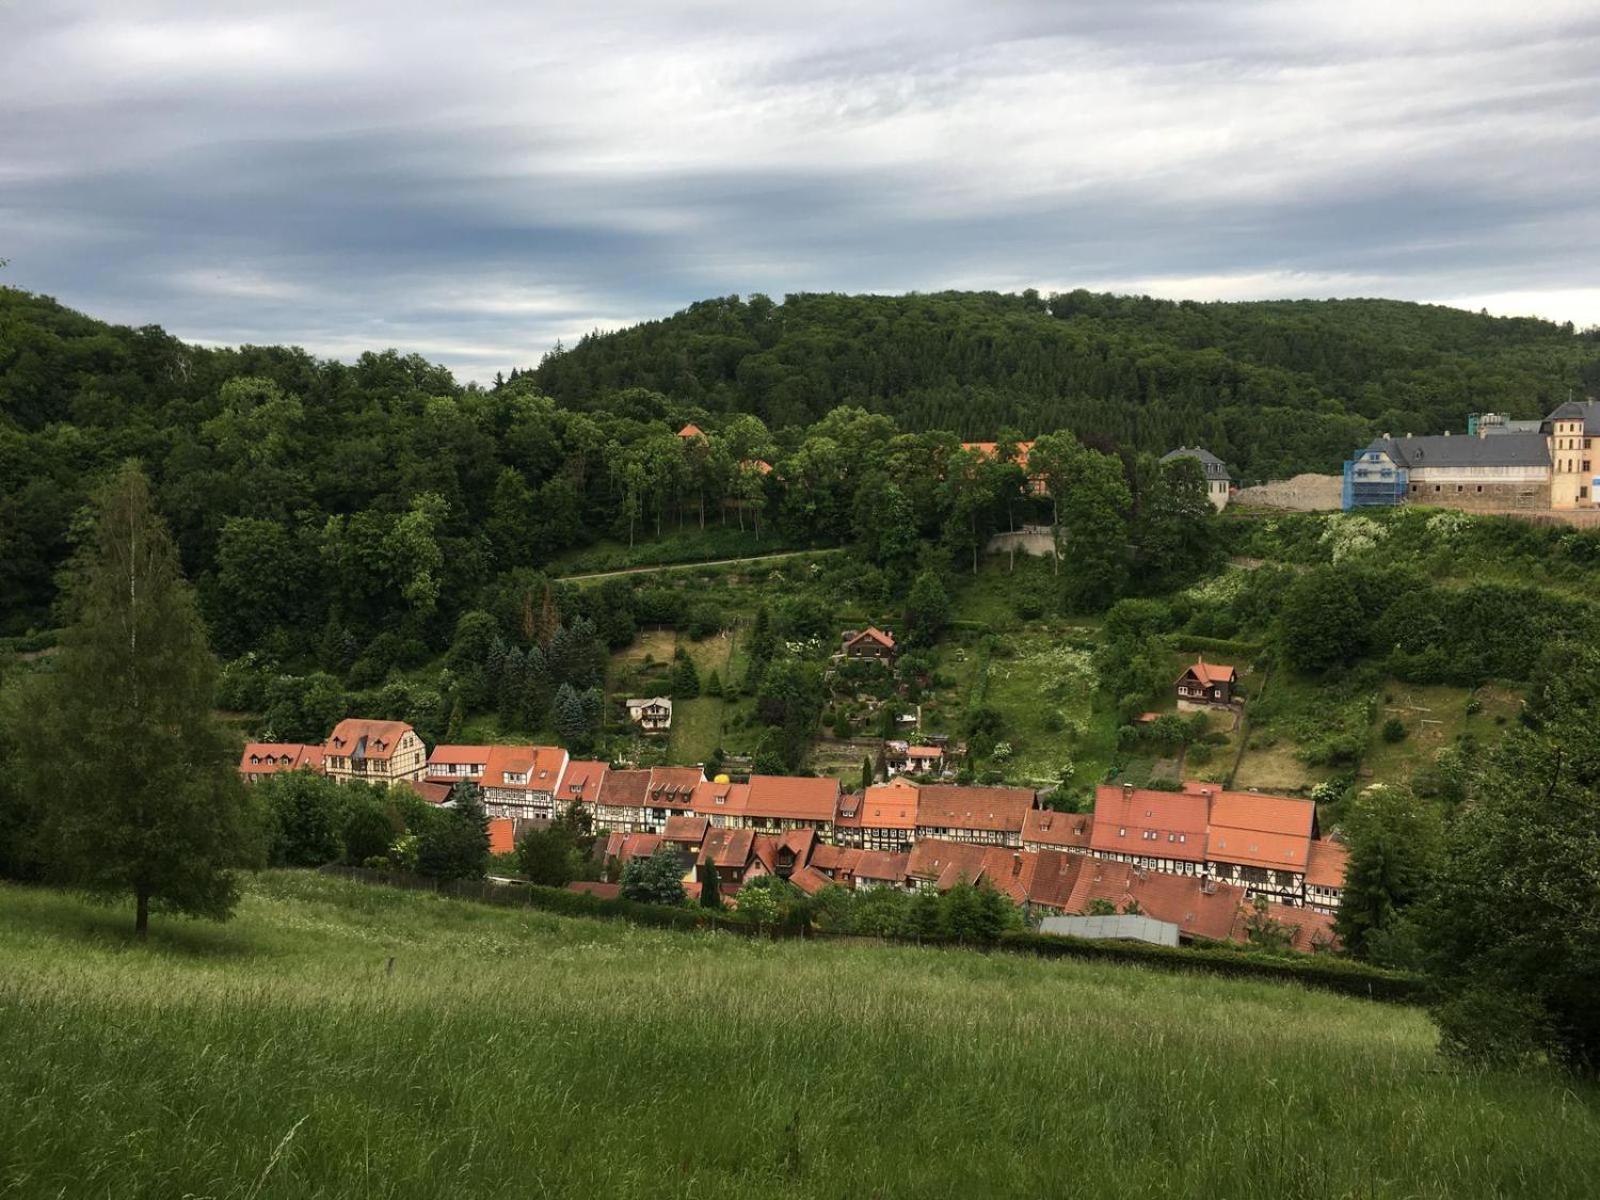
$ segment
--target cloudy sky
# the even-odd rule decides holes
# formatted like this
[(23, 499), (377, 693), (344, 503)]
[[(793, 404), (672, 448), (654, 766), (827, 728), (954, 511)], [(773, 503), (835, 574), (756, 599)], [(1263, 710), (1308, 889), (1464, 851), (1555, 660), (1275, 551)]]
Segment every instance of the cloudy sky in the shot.
[(1600, 5), (1593, 0), (1310, 2), (1084, 0), (883, 3), (637, 2), (458, 4), (80, 0), (0, 0), (0, 258), (0, 282), (49, 294), (93, 314), (209, 342), (292, 342), (332, 357), (393, 345), (449, 364), (464, 380), (535, 362), (556, 340), (671, 312), (698, 298), (739, 291), (1090, 288), (1209, 299), (1386, 295), (1600, 324)]

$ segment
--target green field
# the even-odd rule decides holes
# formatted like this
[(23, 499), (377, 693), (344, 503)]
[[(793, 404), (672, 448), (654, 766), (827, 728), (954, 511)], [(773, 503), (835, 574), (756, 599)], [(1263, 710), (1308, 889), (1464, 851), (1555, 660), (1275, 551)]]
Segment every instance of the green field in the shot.
[(1458, 1073), (1436, 1055), (1423, 1013), (1271, 984), (1170, 976), (1133, 968), (942, 950), (742, 940), (485, 907), (292, 872), (254, 879), (236, 921), (222, 928), (158, 920), (148, 947), (126, 940), (127, 916), (44, 891), (0, 886), (0, 1196), (17, 1197), (393, 1198), (751, 1196), (1588, 1197), (1600, 1175), (1600, 1095), (1549, 1076)]

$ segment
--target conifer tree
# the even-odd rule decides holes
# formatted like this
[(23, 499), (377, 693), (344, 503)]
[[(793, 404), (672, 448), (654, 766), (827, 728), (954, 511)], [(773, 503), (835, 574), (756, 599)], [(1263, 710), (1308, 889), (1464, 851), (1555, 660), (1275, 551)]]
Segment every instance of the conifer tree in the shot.
[(212, 715), (217, 671), (167, 527), (153, 510), (148, 481), (131, 461), (97, 494), (94, 533), (73, 564), (69, 593), (73, 622), (64, 634), (55, 672), (31, 678), (17, 715), (23, 726), (18, 767), (45, 809), (42, 847), (54, 877), (107, 900), (134, 899), (136, 936), (146, 937), (151, 910), (222, 920), (230, 917), (239, 893), (233, 869), (253, 862), (259, 855), (258, 831), (235, 769), (236, 743)]

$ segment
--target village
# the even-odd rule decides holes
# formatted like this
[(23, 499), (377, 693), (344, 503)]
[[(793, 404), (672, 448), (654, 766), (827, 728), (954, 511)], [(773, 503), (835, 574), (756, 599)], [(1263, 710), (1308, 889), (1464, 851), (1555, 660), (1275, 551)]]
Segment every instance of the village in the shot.
[[(323, 744), (250, 743), (238, 767), (247, 784), (288, 771), (308, 770), (341, 782), (361, 781), (409, 789), (432, 805), (450, 805), (462, 784), (474, 786), (488, 817), (492, 853), (509, 853), (527, 833), (571, 814), (596, 833), (597, 879), (569, 884), (571, 890), (616, 897), (618, 876), (627, 863), (667, 852), (676, 857), (686, 894), (694, 901), (713, 878), (722, 902), (737, 908), (742, 887), (773, 875), (811, 896), (829, 887), (945, 893), (960, 883), (994, 889), (1045, 931), (1169, 942), (1253, 942), (1262, 928), (1273, 928), (1284, 947), (1312, 953), (1338, 948), (1332, 922), (1342, 894), (1347, 854), (1343, 844), (1320, 834), (1315, 801), (1188, 781), (1175, 790), (1110, 781), (1094, 788), (1093, 812), (1071, 813), (1047, 808), (1032, 788), (945, 782), (943, 748), (898, 743), (885, 781), (851, 791), (834, 778), (720, 772), (708, 779), (702, 766), (618, 767), (549, 745), (426, 745), (405, 722), (352, 718), (340, 721)], [(1225, 703), (1233, 669), (1200, 661), (1174, 684), (1185, 706)], [(1112, 916), (1145, 917), (1106, 929), (1094, 919)], [(882, 649), (881, 630), (852, 635)]]

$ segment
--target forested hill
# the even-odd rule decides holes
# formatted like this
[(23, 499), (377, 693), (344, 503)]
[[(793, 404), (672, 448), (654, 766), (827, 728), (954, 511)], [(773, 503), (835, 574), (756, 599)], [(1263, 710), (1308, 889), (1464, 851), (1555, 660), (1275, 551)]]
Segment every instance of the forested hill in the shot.
[(617, 390), (641, 386), (714, 411), (753, 412), (775, 429), (811, 423), (836, 405), (856, 405), (893, 416), (904, 429), (949, 429), (967, 438), (989, 438), (1008, 425), (1031, 435), (1059, 429), (1156, 452), (1181, 444), (1205, 444), (1251, 478), (1333, 468), (1372, 432), (1460, 430), (1469, 411), (1506, 411), (1517, 417), (1541, 416), (1574, 391), (1600, 391), (1600, 336), (1539, 320), (1496, 318), (1449, 308), (1383, 300), (1198, 303), (1077, 292), (1058, 295), (971, 293), (894, 296), (795, 295), (779, 303), (761, 295), (704, 301), (663, 320), (594, 336), (545, 359), (534, 372), (542, 391), (569, 405), (601, 404)]

